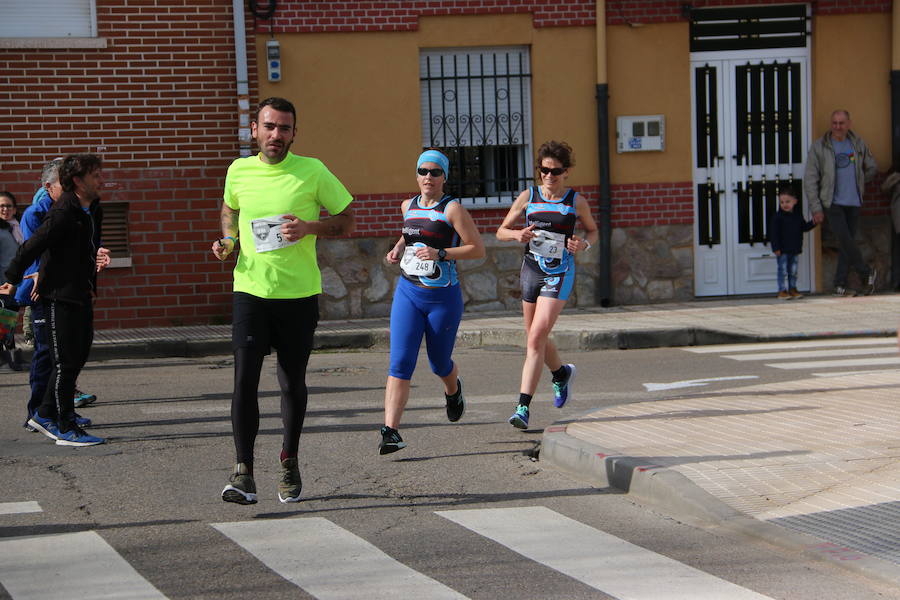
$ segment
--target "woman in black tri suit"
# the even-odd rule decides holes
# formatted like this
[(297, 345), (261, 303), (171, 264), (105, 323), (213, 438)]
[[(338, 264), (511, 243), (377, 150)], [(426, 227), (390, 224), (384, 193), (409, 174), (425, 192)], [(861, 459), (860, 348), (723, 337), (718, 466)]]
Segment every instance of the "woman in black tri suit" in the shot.
[(398, 432), (400, 420), (410, 394), (410, 382), (424, 336), (431, 369), (443, 381), (448, 421), (455, 422), (461, 418), (465, 405), (458, 368), (451, 358), (457, 332), (463, 310), (463, 300), (457, 275), (456, 260), (482, 258), (485, 253), (483, 242), (468, 211), (455, 199), (443, 192), (449, 170), (449, 159), (438, 150), (425, 150), (417, 160), (417, 180), (421, 194), (403, 202), (401, 208), (404, 219), (401, 237), (385, 258), (389, 263), (401, 265), (401, 277), (395, 290), (391, 313), (390, 336), (390, 368), (385, 391), (385, 424), (381, 429), (380, 455), (394, 452), (406, 446)]
[[(598, 241), (598, 230), (586, 198), (566, 186), (565, 182), (574, 163), (571, 147), (564, 142), (548, 141), (539, 148), (536, 162), (541, 184), (520, 193), (497, 232), (497, 238), (502, 241), (515, 241), (526, 245), (520, 276), (524, 322), (527, 336), (527, 347), (516, 411), (508, 420), (516, 428), (527, 429), (531, 402), (540, 378), (542, 364), (546, 364), (552, 373), (555, 406), (560, 408), (571, 398), (576, 369), (574, 364), (563, 364), (555, 346), (548, 337), (574, 286), (575, 270), (575, 254), (589, 249)], [(582, 238), (574, 234), (577, 220), (585, 232)], [(525, 228), (516, 228), (524, 214)]]

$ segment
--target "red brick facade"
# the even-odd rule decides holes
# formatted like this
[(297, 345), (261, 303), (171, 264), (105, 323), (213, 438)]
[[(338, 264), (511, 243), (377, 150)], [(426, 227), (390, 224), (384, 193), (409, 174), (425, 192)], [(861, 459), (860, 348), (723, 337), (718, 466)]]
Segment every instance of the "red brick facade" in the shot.
[[(96, 316), (98, 327), (143, 327), (209, 321), (229, 314), (230, 269), (209, 259), (209, 240), (215, 232), (224, 171), (239, 151), (232, 3), (217, 0), (96, 0), (97, 36), (106, 39), (106, 48), (0, 48), (0, 147), (4, 162), (0, 175), (0, 188), (15, 192), (22, 207), (29, 205), (44, 163), (53, 157), (76, 152), (94, 152), (104, 157), (104, 202), (128, 201), (132, 267), (107, 270), (103, 275)], [(255, 79), (255, 51), (251, 18), (246, 27), (251, 86)]]
[[(534, 27), (593, 26), (596, 22), (596, 2), (592, 0), (574, 0), (555, 2), (543, 0), (439, 0), (426, 3), (410, 0), (312, 2), (304, 0), (279, 0), (276, 19), (258, 24), (258, 31), (280, 33), (330, 33), (417, 30), (419, 17), (430, 16), (482, 14), (532, 14)], [(676, 22), (686, 19), (682, 8), (686, 3), (695, 8), (748, 5), (747, 0), (697, 0), (687, 3), (681, 0), (607, 0), (606, 5), (606, 25), (623, 25), (637, 22), (644, 23)], [(892, 0), (858, 0), (854, 2), (843, 0), (819, 0), (811, 2), (814, 14), (840, 14), (891, 11)], [(755, 0), (752, 4), (786, 4), (785, 0)]]

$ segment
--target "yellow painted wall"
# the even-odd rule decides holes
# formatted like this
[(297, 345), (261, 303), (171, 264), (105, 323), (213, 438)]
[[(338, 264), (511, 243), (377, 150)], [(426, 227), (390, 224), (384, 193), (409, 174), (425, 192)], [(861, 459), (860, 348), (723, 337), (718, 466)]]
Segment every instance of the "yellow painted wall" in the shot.
[(891, 145), (890, 132), (890, 87), (889, 76), (891, 68), (891, 14), (886, 13), (816, 17), (813, 21), (812, 50), (812, 139), (817, 138), (829, 130), (831, 112), (841, 107), (850, 111), (854, 131), (865, 139), (878, 163), (880, 172), (890, 168)]
[[(688, 24), (684, 23), (646, 25), (641, 27), (617, 26), (608, 28), (609, 113), (611, 132), (610, 146), (611, 150), (610, 164), (613, 184), (690, 181), (692, 165), (691, 98)], [(618, 116), (663, 114), (665, 118), (665, 149), (661, 152), (616, 153), (615, 121)]]
[[(535, 151), (541, 142), (551, 138), (569, 141), (575, 150), (577, 167), (569, 181), (575, 185), (597, 185), (597, 162), (594, 27), (534, 29), (531, 15), (515, 15), (422, 17), (418, 31), (391, 33), (292, 34), (276, 36), (281, 45), (283, 81), (269, 84), (263, 68), (260, 73), (260, 98), (278, 94), (294, 102), (298, 111), (298, 132), (293, 151), (322, 159), (353, 193), (392, 193), (415, 189), (414, 162), (422, 147), (419, 81), (419, 48), (531, 45), (532, 73), (532, 120)], [(266, 34), (256, 39), (258, 56), (265, 56)]]
[[(530, 45), (532, 64), (532, 122), (535, 147), (548, 138), (566, 140), (575, 148), (577, 165), (569, 182), (575, 185), (597, 185), (596, 59), (594, 27), (534, 28), (530, 14), (422, 17), (418, 31), (391, 33), (294, 34), (277, 36), (282, 46), (283, 81), (272, 85), (261, 70), (260, 96), (281, 95), (294, 101), (299, 111), (296, 152), (320, 157), (356, 193), (394, 193), (412, 188), (411, 165), (421, 146), (418, 69), (419, 48), (518, 45)], [(613, 184), (690, 181), (692, 146), (688, 23), (608, 27), (607, 34), (611, 169)], [(868, 141), (883, 170), (889, 166), (890, 136), (889, 128), (891, 25), (889, 14), (822, 16), (814, 18), (812, 69), (812, 138), (827, 130), (831, 110), (841, 106), (851, 110), (855, 130)], [(664, 114), (666, 118), (666, 146), (664, 152), (615, 153), (615, 120), (618, 115)], [(256, 43), (261, 57), (268, 36), (260, 35)]]

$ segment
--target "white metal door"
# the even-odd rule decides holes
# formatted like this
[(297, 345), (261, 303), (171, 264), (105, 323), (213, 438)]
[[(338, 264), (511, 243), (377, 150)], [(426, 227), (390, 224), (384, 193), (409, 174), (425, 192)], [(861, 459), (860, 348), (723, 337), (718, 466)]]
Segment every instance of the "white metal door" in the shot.
[[(777, 290), (776, 261), (768, 242), (768, 223), (778, 204), (777, 195), (781, 186), (792, 185), (799, 197), (802, 193), (803, 160), (809, 144), (809, 94), (808, 61), (805, 48), (794, 51), (738, 52), (724, 58), (722, 53), (708, 53), (709, 61), (702, 55), (692, 55), (692, 93), (694, 126), (695, 274), (695, 292), (697, 296), (773, 293)], [(798, 289), (809, 290), (812, 259), (808, 233), (804, 252), (799, 262)], [(800, 209), (806, 214), (805, 204), (801, 198)]]

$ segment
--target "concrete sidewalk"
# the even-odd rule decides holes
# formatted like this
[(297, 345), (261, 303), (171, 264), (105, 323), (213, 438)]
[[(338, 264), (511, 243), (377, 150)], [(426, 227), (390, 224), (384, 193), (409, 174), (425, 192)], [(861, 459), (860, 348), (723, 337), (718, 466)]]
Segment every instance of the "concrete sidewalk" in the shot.
[[(685, 521), (735, 530), (900, 585), (900, 369), (702, 393), (687, 393), (675, 399), (619, 405), (593, 410), (545, 429), (540, 461), (600, 487), (616, 487)], [(788, 301), (765, 298), (726, 299), (643, 306), (564, 310), (554, 330), (554, 340), (561, 350), (660, 347), (871, 336), (896, 336), (900, 312), (900, 294), (852, 298), (812, 297)], [(230, 353), (229, 325), (148, 330), (98, 331), (91, 359), (136, 356), (184, 356)], [(465, 314), (458, 336), (458, 347), (525, 346), (521, 315), (508, 313)], [(321, 323), (315, 337), (317, 348), (388, 349), (388, 318)]]

